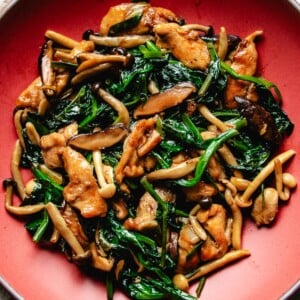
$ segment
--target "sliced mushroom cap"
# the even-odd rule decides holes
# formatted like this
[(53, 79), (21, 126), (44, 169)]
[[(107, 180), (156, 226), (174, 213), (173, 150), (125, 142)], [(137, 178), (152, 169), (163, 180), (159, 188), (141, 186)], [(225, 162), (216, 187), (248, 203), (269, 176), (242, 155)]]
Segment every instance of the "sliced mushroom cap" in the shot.
[(44, 93), (48, 96), (54, 96), (56, 87), (55, 84), (55, 75), (51, 64), (53, 57), (54, 51), (52, 46), (53, 42), (49, 39), (43, 46), (41, 52), (41, 54), (39, 60), (39, 69), (41, 78), (43, 85), (43, 89)]
[(264, 108), (258, 104), (241, 97), (235, 97), (235, 101), (237, 102), (237, 108), (243, 117), (244, 116), (247, 120), (249, 129), (254, 133), (255, 133), (269, 143), (274, 147), (278, 146), (282, 140), (282, 136), (277, 127), (271, 114)]
[(76, 135), (69, 139), (68, 145), (79, 149), (93, 151), (106, 148), (114, 145), (119, 142), (125, 138), (128, 132), (126, 127), (122, 124), (118, 124), (108, 128), (104, 130), (98, 131), (92, 133), (80, 134)]
[(196, 87), (192, 83), (188, 82), (183, 82), (177, 84), (173, 87), (162, 92), (161, 93), (150, 96), (145, 104), (138, 106), (134, 112), (134, 117), (136, 118), (146, 116), (153, 115), (180, 104), (186, 99), (193, 93), (196, 92)]

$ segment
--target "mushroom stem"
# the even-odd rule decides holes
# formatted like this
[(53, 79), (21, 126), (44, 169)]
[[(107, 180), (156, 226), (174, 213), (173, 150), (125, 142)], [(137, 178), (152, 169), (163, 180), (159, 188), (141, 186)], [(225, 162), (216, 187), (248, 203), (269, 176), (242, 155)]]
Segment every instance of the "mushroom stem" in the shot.
[(211, 27), (206, 25), (198, 24), (185, 24), (187, 25), (182, 25), (181, 28), (188, 31), (193, 30), (204, 31), (202, 32), (208, 33), (211, 29)]
[(236, 195), (235, 200), (239, 207), (246, 207), (250, 206), (253, 202), (249, 199), (256, 190), (273, 171), (274, 171), (275, 165), (274, 161), (277, 159), (281, 162), (281, 164), (285, 163), (288, 160), (295, 155), (296, 152), (294, 150), (290, 149), (278, 155), (269, 162), (260, 172), (248, 186), (244, 192), (240, 197)]
[(40, 136), (35, 127), (33, 123), (31, 122), (26, 122), (25, 127), (26, 127), (26, 131), (29, 138), (33, 145), (39, 145), (40, 141)]
[(45, 164), (40, 164), (39, 167), (39, 169), (52, 179), (54, 181), (58, 184), (61, 185), (63, 184), (63, 178), (62, 174), (59, 173), (53, 170), (48, 168)]
[(287, 201), (290, 197), (290, 192), (289, 188), (283, 185), (283, 177), (282, 168), (282, 164), (279, 159), (275, 159), (274, 161), (274, 165), (276, 184), (276, 188), (278, 192), (279, 198), (283, 201)]
[(13, 181), (11, 180), (10, 182), (6, 180), (6, 186), (5, 203), (5, 207), (7, 211), (15, 215), (21, 216), (26, 215), (34, 214), (44, 209), (46, 205), (42, 204), (40, 204), (21, 206), (13, 206), (13, 189), (14, 191)]
[(98, 91), (99, 96), (106, 102), (111, 106), (118, 112), (118, 117), (114, 124), (121, 123), (123, 123), (127, 128), (129, 125), (129, 113), (125, 105), (121, 101), (117, 99), (107, 92), (101, 88), (99, 88)]
[(76, 85), (90, 77), (94, 76), (95, 75), (106, 71), (112, 68), (113, 65), (110, 63), (102, 63), (104, 64), (99, 64), (93, 67), (83, 70), (73, 77), (71, 81), (72, 85)]
[(224, 60), (227, 54), (228, 50), (228, 39), (225, 27), (221, 27), (220, 30), (218, 44), (217, 52), (220, 59), (223, 60)]
[(194, 170), (196, 166), (199, 159), (199, 157), (195, 157), (197, 158), (190, 159), (183, 162), (175, 166), (171, 167), (167, 169), (160, 169), (152, 172), (146, 175), (147, 180), (152, 181), (157, 180), (172, 179), (176, 179), (181, 178), (185, 176)]
[(189, 215), (189, 220), (195, 233), (201, 240), (205, 241), (207, 238), (207, 234), (206, 232), (198, 221), (196, 217), (191, 215)]
[(47, 30), (45, 33), (45, 36), (50, 39), (59, 44), (67, 48), (71, 49), (79, 45), (79, 42), (70, 38), (66, 36), (51, 30)]
[(22, 119), (24, 110), (18, 110), (14, 115), (14, 125), (16, 129), (16, 131), (18, 138), (23, 149), (25, 149), (25, 144), (22, 132), (23, 128), (22, 123)]
[(203, 117), (211, 123), (215, 125), (221, 132), (224, 132), (231, 128), (233, 128), (235, 127), (231, 124), (227, 124), (222, 121), (213, 115), (211, 111), (207, 108), (207, 106), (202, 104), (202, 105), (199, 106), (199, 111)]
[(86, 59), (80, 64), (76, 70), (77, 74), (78, 73), (82, 71), (96, 66), (100, 64), (107, 63), (121, 63), (125, 66), (129, 59), (127, 56), (121, 55), (102, 55), (91, 53), (82, 53), (78, 55), (78, 58), (82, 59)]
[(242, 232), (243, 218), (241, 210), (235, 202), (230, 189), (226, 187), (225, 192), (225, 199), (227, 203), (230, 207), (232, 212), (233, 221), (232, 226), (232, 245), (235, 250), (241, 249), (241, 240)]
[(145, 44), (147, 41), (155, 39), (152, 35), (129, 35), (123, 36), (111, 37), (105, 36), (105, 37), (93, 35), (89, 35), (89, 40), (93, 41), (96, 45), (111, 47), (119, 47), (130, 48)]
[(48, 213), (52, 221), (54, 226), (70, 246), (77, 256), (78, 255), (83, 255), (85, 252), (76, 237), (67, 225), (67, 224), (58, 209), (54, 203), (48, 202), (45, 207), (46, 207)]
[(201, 266), (194, 272), (189, 277), (189, 274), (185, 275), (187, 278), (189, 282), (190, 282), (205, 275), (223, 267), (226, 265), (235, 261), (242, 258), (250, 256), (250, 252), (247, 250), (240, 249), (242, 250), (238, 250), (230, 251), (220, 258), (208, 263)]
[[(223, 146), (218, 149), (218, 151), (224, 160), (228, 165), (231, 165), (235, 167), (238, 166), (238, 163), (235, 157), (228, 146), (225, 143)], [(242, 172), (240, 170), (234, 169), (233, 172), (234, 176), (238, 178), (242, 178), (243, 176)]]
[(19, 167), (22, 153), (22, 149), (20, 140), (17, 140), (14, 147), (11, 162), (11, 169), (12, 175), (17, 185), (18, 194), (23, 201), (26, 196), (24, 182)]
[(93, 161), (97, 177), (100, 188), (101, 187), (99, 191), (100, 195), (104, 198), (111, 198), (115, 195), (116, 191), (116, 187), (114, 183), (107, 183), (104, 176), (103, 171), (102, 159), (100, 150), (95, 150), (97, 151), (93, 151), (92, 156), (93, 154)]

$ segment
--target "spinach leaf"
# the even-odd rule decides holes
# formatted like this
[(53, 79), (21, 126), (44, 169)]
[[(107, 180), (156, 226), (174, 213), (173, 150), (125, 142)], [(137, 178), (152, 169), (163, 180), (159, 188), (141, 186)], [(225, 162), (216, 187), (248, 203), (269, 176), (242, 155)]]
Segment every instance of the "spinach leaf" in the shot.
[(271, 115), (280, 133), (284, 135), (285, 134), (287, 135), (291, 134), (294, 128), (294, 125), (287, 115), (281, 108), (278, 102), (276, 102), (271, 92), (267, 89), (262, 87), (258, 87), (258, 92), (260, 96), (259, 99), (259, 104), (265, 108)]
[(40, 147), (37, 145), (32, 143), (28, 137), (27, 133), (25, 128), (22, 132), (25, 145), (25, 151), (22, 152), (22, 155), (20, 165), (21, 167), (28, 168), (32, 165), (30, 164), (39, 163), (43, 163), (43, 160)]
[[(63, 187), (59, 185), (50, 178), (44, 173), (36, 166), (32, 166), (32, 170), (35, 176), (35, 187), (32, 193), (23, 201), (22, 205), (53, 202), (57, 205), (62, 205), (63, 197), (62, 193)], [(44, 210), (34, 215), (25, 225), (25, 227), (33, 236), (33, 241), (38, 242), (42, 240), (52, 226), (50, 219), (46, 210)]]
[(186, 67), (180, 62), (170, 55), (166, 57), (166, 61), (156, 61), (154, 69), (152, 75), (151, 73), (151, 78), (156, 82), (160, 90), (164, 90), (170, 88), (176, 84), (180, 82), (188, 81), (193, 83), (199, 88), (202, 84), (205, 77), (205, 73), (199, 70), (193, 70)]
[[(53, 107), (49, 111), (44, 117), (44, 121), (45, 126), (51, 130), (56, 130), (73, 122), (77, 121), (79, 125), (79, 129), (86, 132), (91, 131), (95, 126), (102, 127), (106, 127), (113, 122), (114, 114), (113, 110), (105, 103), (100, 100), (98, 96), (94, 93), (90, 84), (81, 87), (77, 94), (74, 98), (70, 99), (58, 99), (53, 103)], [(105, 115), (105, 118), (102, 117)]]
[(201, 148), (203, 146), (203, 142), (201, 137), (199, 133), (199, 129), (193, 122), (186, 114), (182, 114), (178, 113), (180, 114), (175, 114), (163, 120), (162, 124), (162, 128), (165, 135), (165, 140), (169, 139), (173, 139), (177, 141), (182, 147), (189, 145), (197, 148)]
[(147, 59), (148, 58), (161, 58), (163, 57), (163, 53), (160, 48), (157, 47), (151, 40), (147, 41), (145, 45), (141, 45), (139, 46), (139, 50), (143, 55), (143, 57)]
[(217, 97), (221, 94), (225, 87), (227, 82), (227, 77), (221, 73), (221, 63), (219, 58), (212, 43), (208, 42), (208, 48), (210, 53), (211, 59), (208, 69), (207, 75), (203, 83), (198, 92), (199, 97), (199, 101), (206, 104), (214, 102)]
[(257, 142), (252, 138), (245, 132), (240, 132), (239, 136), (232, 139), (228, 142), (238, 161), (238, 166), (234, 167), (235, 168), (243, 171), (247, 173), (247, 176), (252, 177), (256, 175), (259, 170), (261, 170), (266, 162), (269, 158), (271, 154), (270, 150), (267, 146)]
[(183, 150), (184, 150), (184, 147), (176, 142), (175, 140), (168, 139), (164, 139), (164, 141), (163, 139), (157, 148), (156, 146), (156, 149), (152, 151), (152, 155), (156, 158), (160, 168), (169, 168), (171, 165), (173, 156)]
[(129, 268), (121, 272), (119, 282), (123, 289), (131, 299), (161, 299), (184, 300), (195, 300), (196, 298), (190, 295), (185, 292), (180, 290), (173, 285), (173, 283), (164, 278), (168, 276), (158, 277), (159, 276), (154, 277), (153, 273), (148, 276), (143, 276), (135, 271)]
[(124, 104), (128, 106), (140, 102), (145, 102), (147, 98), (147, 85), (146, 83), (153, 68), (153, 66), (150, 62), (145, 60), (142, 56), (135, 56), (134, 61), (131, 67), (122, 70), (118, 81), (114, 81), (108, 82), (107, 88), (109, 92), (124, 102)]
[(149, 95), (147, 87), (149, 80), (154, 81), (160, 91), (173, 87), (176, 83), (187, 81), (193, 82), (197, 87), (201, 86), (205, 77), (205, 73), (199, 70), (193, 70), (186, 67), (180, 62), (174, 58), (171, 54), (162, 54), (152, 42), (134, 49), (130, 51), (134, 57), (134, 61), (131, 66), (121, 71), (119, 80), (112, 78), (106, 80), (106, 89), (112, 94), (123, 101), (127, 107), (137, 105), (146, 101)]

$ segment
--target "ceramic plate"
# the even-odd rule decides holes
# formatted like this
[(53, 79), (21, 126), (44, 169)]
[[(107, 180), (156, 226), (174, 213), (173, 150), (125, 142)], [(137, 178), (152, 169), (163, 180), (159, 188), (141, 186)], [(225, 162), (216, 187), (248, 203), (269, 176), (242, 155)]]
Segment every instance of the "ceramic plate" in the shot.
[[(263, 76), (278, 85), (283, 95), (283, 107), (295, 124), (295, 130), (283, 145), (282, 150), (292, 148), (298, 153), (288, 167), (290, 172), (294, 174), (300, 183), (300, 166), (299, 162), (300, 146), (300, 113), (299, 89), (300, 75), (300, 41), (299, 36), (300, 14), (288, 1), (278, 0), (229, 1), (217, 0), (153, 1), (152, 4), (166, 7), (184, 17), (189, 23), (212, 24), (217, 32), (221, 25), (227, 27), (227, 32), (239, 35), (243, 37), (255, 30), (260, 29), (264, 30), (264, 37), (258, 42), (259, 60), (259, 69)], [(82, 1), (62, 0), (42, 1), (28, 0), (19, 2), (0, 20), (0, 109), (1, 121), (0, 166), (1, 182), (10, 175), (10, 156), (16, 137), (12, 121), (13, 110), (16, 98), (20, 93), (37, 75), (37, 59), (45, 30), (52, 29), (79, 40), (86, 29), (98, 30), (101, 18), (107, 12), (108, 7), (121, 1), (91, 0)], [(270, 228), (257, 229), (255, 225), (247, 223), (244, 228), (243, 237), (243, 248), (251, 250), (251, 256), (211, 275), (207, 281), (200, 299), (244, 300), (251, 299), (277, 299), (300, 278), (300, 217), (299, 188), (287, 204), (282, 206), (275, 222)], [(79, 270), (76, 266), (68, 262), (63, 255), (39, 247), (32, 242), (21, 221), (8, 215), (4, 208), (4, 192), (1, 188), (0, 219), (0, 275), (5, 279), (26, 299), (54, 299), (58, 300), (71, 299), (105, 299), (105, 286), (100, 278), (96, 278)], [(122, 294), (118, 293), (115, 299), (127, 299)]]

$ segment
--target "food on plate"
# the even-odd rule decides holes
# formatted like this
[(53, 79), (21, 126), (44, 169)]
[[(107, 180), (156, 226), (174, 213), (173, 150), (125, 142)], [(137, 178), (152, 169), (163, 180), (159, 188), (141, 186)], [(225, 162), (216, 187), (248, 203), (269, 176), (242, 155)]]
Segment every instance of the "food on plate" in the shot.
[[(207, 25), (187, 23), (184, 18), (166, 8), (152, 6), (146, 2), (121, 4), (111, 7), (100, 23), (100, 31), (85, 30), (81, 42), (53, 30), (47, 29), (38, 62), (39, 74), (17, 99), (14, 114), (14, 123), (18, 137), (12, 154), (11, 167), (12, 177), (4, 181), (6, 192), (5, 207), (10, 214), (26, 217), (26, 228), (32, 236), (33, 241), (63, 252), (69, 260), (81, 267), (96, 269), (107, 274), (107, 293), (111, 299), (113, 288), (119, 288), (132, 299), (193, 299), (201, 293), (200, 287), (196, 296), (189, 294), (189, 284), (199, 279), (201, 288), (208, 274), (238, 260), (250, 256), (250, 250), (243, 248), (242, 231), (245, 217), (251, 219), (259, 226), (270, 225), (276, 217), (281, 204), (289, 199), (297, 183), (293, 175), (285, 171), (285, 164), (296, 155), (293, 149), (281, 151), (281, 143), (293, 130), (293, 123), (281, 108), (282, 99), (277, 85), (256, 75), (259, 56), (255, 41), (264, 33), (258, 29), (244, 38), (226, 31), (226, 27), (216, 28)], [(25, 183), (23, 170), (30, 170), (32, 178)], [(20, 205), (15, 204), (14, 194), (20, 198)]]

